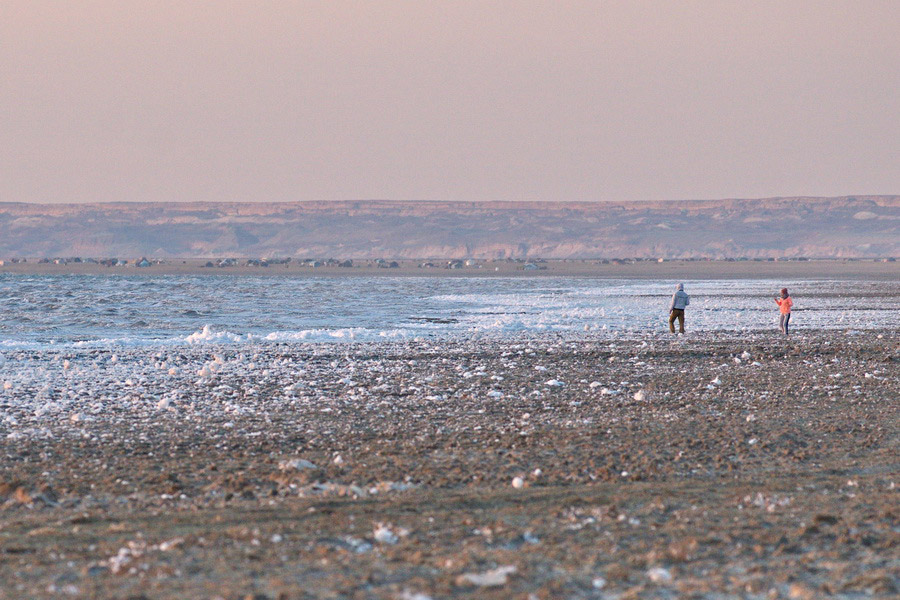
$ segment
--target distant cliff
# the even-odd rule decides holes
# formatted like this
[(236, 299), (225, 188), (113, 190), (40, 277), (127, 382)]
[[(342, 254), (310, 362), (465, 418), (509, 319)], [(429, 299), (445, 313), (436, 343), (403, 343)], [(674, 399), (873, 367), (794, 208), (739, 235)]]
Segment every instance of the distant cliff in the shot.
[(277, 256), (355, 258), (479, 258), (746, 257), (871, 257), (900, 255), (900, 196), (858, 196), (852, 197), (620, 203), (361, 201), (280, 203), (181, 203), (39, 204), (0, 203), (0, 257), (110, 256), (125, 257), (260, 257)]

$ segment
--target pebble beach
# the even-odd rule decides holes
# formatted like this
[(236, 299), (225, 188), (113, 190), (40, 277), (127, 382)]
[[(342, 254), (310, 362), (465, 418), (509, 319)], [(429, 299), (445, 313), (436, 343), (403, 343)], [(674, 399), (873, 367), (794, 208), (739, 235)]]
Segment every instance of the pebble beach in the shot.
[(651, 332), (612, 336), (594, 332), (471, 339), (323, 344), (283, 343), (114, 349), (68, 347), (4, 351), (0, 416), (0, 598), (181, 598), (238, 599), (377, 598), (411, 600), (450, 598), (760, 598), (893, 598), (899, 593), (898, 496), (899, 335), (890, 328), (870, 331), (801, 330), (787, 338), (772, 332)]
[(782, 2), (287, 0), (263, 2), (0, 0), (0, 595), (0, 600), (900, 600), (900, 0)]

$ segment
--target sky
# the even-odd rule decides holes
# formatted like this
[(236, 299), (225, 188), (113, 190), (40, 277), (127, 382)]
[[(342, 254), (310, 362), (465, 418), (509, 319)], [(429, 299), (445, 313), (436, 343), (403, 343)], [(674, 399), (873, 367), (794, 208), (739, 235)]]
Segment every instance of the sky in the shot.
[(896, 0), (735, 1), (397, 0), (369, 1), (1, 0), (0, 13), (0, 202), (215, 201), (277, 201), (363, 199), (494, 201), (613, 201), (900, 194), (900, 3)]

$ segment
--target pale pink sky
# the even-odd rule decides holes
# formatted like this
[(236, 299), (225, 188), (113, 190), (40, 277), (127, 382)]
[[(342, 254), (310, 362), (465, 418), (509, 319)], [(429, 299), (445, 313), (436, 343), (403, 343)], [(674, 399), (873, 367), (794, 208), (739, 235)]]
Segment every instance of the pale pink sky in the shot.
[(265, 201), (366, 198), (456, 200), (623, 200), (900, 193), (900, 4), (897, 0), (813, 1), (460, 1), (266, 1), (1, 0), (0, 19), (0, 201), (57, 202), (114, 201)]

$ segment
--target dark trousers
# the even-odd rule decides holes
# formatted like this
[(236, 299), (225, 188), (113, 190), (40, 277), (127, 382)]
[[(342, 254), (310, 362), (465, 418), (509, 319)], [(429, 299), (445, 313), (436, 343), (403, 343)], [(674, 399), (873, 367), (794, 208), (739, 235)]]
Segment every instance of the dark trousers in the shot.
[(670, 330), (673, 334), (675, 332), (674, 323), (677, 318), (679, 322), (679, 333), (685, 333), (684, 322), (685, 318), (683, 309), (674, 309), (670, 312), (669, 323)]
[(785, 335), (789, 335), (789, 324), (791, 313), (782, 313), (780, 316), (780, 329)]

